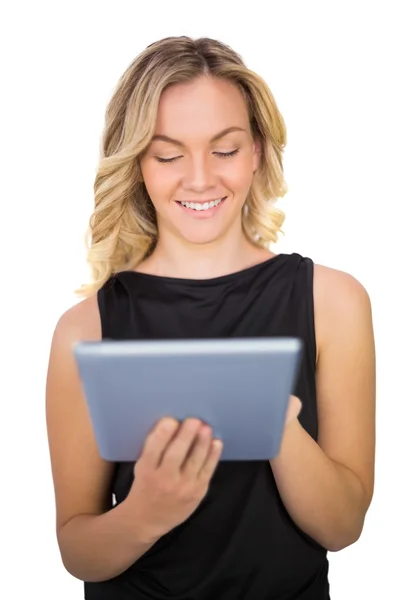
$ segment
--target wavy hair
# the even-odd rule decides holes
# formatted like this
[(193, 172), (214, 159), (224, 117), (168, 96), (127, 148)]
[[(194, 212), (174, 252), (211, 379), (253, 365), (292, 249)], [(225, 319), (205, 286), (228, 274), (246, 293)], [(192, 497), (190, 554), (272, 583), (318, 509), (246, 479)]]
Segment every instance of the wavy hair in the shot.
[(155, 211), (142, 179), (139, 163), (141, 157), (146, 151), (154, 134), (159, 101), (164, 90), (171, 85), (187, 82), (203, 75), (229, 80), (241, 90), (247, 105), (253, 136), (261, 140), (262, 152), (260, 164), (254, 176), (242, 215), (243, 228), (246, 235), (253, 243), (266, 247), (277, 241), (285, 217), (283, 212), (274, 206), (276, 199), (285, 195), (287, 190), (283, 175), (282, 156), (286, 141), (286, 126), (269, 88), (261, 77), (246, 67), (241, 57), (227, 45), (209, 38), (193, 39), (184, 36), (165, 38), (150, 45), (131, 63), (119, 81), (106, 110), (101, 154), (94, 183), (94, 210), (90, 218), (87, 242), (87, 259), (91, 272), (91, 283), (82, 286), (76, 293), (81, 296), (91, 295), (103, 286), (111, 276), (119, 272), (132, 269), (151, 253), (157, 241), (157, 225)]

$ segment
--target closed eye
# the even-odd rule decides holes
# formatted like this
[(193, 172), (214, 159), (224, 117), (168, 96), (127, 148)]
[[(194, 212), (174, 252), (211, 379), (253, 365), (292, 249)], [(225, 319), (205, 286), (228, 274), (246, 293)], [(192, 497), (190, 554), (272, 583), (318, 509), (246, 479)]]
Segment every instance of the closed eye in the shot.
[[(218, 152), (214, 152), (214, 155), (221, 159), (232, 157), (236, 155), (239, 151), (239, 149), (235, 149), (235, 150), (226, 153)], [(155, 157), (158, 162), (163, 163), (171, 163), (177, 160), (183, 156), (177, 156), (168, 159), (159, 157)]]
[(156, 160), (161, 163), (170, 163), (175, 161), (180, 158), (182, 157), (178, 156), (177, 157), (173, 157), (168, 159), (160, 158), (162, 157), (155, 157)]
[(216, 152), (214, 154), (221, 158), (227, 158), (235, 156), (239, 151), (239, 149), (235, 149), (235, 150), (226, 153)]

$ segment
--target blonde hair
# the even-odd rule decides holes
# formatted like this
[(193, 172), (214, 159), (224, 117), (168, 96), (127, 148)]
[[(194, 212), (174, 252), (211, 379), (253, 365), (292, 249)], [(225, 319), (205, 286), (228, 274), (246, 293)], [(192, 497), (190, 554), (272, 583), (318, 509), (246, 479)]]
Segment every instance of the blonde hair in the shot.
[(224, 43), (207, 38), (193, 39), (184, 36), (166, 38), (151, 44), (135, 59), (122, 76), (107, 107), (100, 159), (94, 185), (95, 208), (89, 222), (87, 259), (91, 270), (92, 282), (81, 287), (76, 293), (81, 296), (93, 294), (104, 285), (111, 276), (119, 272), (132, 269), (151, 253), (157, 239), (157, 227), (155, 210), (142, 180), (139, 160), (148, 147), (154, 134), (159, 101), (164, 90), (171, 85), (186, 82), (203, 75), (230, 80), (239, 87), (247, 103), (253, 135), (262, 142), (262, 155), (260, 165), (254, 176), (242, 215), (244, 232), (253, 243), (267, 247), (276, 242), (284, 220), (284, 213), (274, 206), (276, 199), (285, 196), (287, 189), (283, 176), (282, 156), (286, 141), (286, 127), (271, 92), (263, 79), (245, 66), (241, 57)]

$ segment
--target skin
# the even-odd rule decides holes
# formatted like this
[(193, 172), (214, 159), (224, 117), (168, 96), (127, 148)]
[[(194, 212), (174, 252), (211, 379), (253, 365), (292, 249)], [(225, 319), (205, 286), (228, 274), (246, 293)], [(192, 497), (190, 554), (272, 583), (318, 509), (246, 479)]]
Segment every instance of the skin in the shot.
[[(196, 420), (189, 420), (180, 426), (172, 420), (162, 420), (149, 436), (142, 456), (136, 465), (135, 480), (128, 498), (113, 510), (109, 512), (112, 466), (99, 457), (71, 348), (76, 340), (101, 340), (101, 329), (96, 296), (76, 305), (61, 316), (54, 333), (47, 377), (47, 423), (57, 510), (57, 535), (65, 566), (76, 577), (89, 581), (109, 579), (121, 573), (168, 531), (189, 517), (204, 497), (222, 449), (213, 442), (211, 431)], [(283, 502), (295, 523), (329, 551), (339, 550), (358, 540), (372, 498), (374, 481), (375, 421), (375, 356), (370, 300), (359, 282), (346, 273), (316, 265), (314, 276), (314, 301), (317, 353), (316, 375), (319, 430), (318, 445), (299, 424), (300, 399), (291, 397), (280, 453), (270, 464)], [(169, 88), (161, 98), (155, 135), (176, 139), (178, 144), (158, 138), (153, 141), (141, 162), (143, 178), (158, 214), (159, 239), (153, 254), (136, 269), (141, 272), (157, 275), (203, 279), (235, 272), (271, 258), (273, 254), (250, 243), (244, 236), (241, 225), (241, 212), (253, 175), (260, 162), (260, 146), (252, 138), (245, 104), (238, 90), (228, 82), (202, 78), (189, 83)], [(213, 215), (199, 218), (177, 204), (176, 200), (201, 201), (227, 197)], [(231, 127), (239, 128), (214, 141), (214, 136)], [(237, 149), (237, 153), (226, 158), (220, 155)], [(159, 159), (176, 159), (165, 163)]]

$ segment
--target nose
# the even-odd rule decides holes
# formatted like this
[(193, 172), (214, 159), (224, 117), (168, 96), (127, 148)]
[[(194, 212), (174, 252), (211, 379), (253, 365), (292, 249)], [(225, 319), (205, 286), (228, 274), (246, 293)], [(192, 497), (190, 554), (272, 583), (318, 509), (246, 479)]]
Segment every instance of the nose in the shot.
[(203, 156), (190, 159), (187, 165), (183, 180), (183, 188), (200, 194), (203, 193), (216, 184), (216, 177), (208, 158)]

